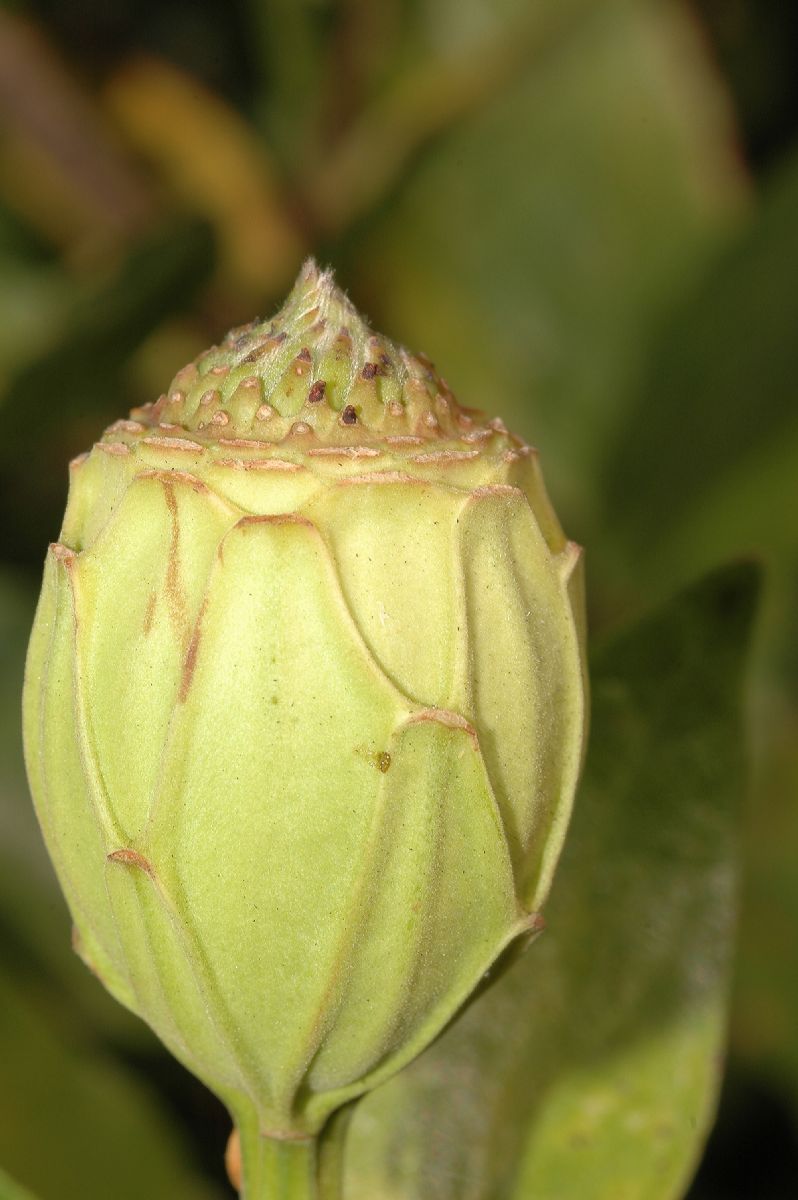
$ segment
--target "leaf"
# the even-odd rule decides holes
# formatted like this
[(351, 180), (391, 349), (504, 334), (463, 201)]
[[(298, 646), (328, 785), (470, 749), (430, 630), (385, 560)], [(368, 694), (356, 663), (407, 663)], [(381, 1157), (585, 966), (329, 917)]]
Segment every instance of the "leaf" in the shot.
[(733, 1037), (735, 1050), (749, 1065), (787, 1081), (798, 1103), (798, 879), (795, 868), (798, 845), (798, 613), (798, 412), (795, 401), (798, 366), (796, 275), (798, 271), (798, 153), (794, 153), (765, 187), (755, 219), (663, 334), (626, 426), (607, 460), (605, 482), (607, 539), (612, 541), (627, 592), (653, 595), (732, 554), (754, 551), (767, 559), (770, 570), (757, 647), (754, 701), (750, 707), (757, 751), (754, 796), (747, 827), (747, 871)]
[[(98, 423), (122, 416), (127, 406), (123, 372), (126, 359), (167, 315), (185, 310), (191, 298), (210, 270), (213, 252), (206, 227), (195, 222), (159, 228), (136, 247), (102, 284), (75, 291), (71, 298), (68, 322), (60, 319), (41, 352), (12, 375), (0, 404), (4, 435), (0, 441), (0, 515), (3, 532), (0, 555), (18, 557), (38, 538), (43, 549), (55, 535), (66, 495), (65, 457), (86, 447), (81, 443), (96, 435)], [(82, 441), (73, 445), (76, 434)]]
[(210, 1200), (213, 1194), (193, 1171), (169, 1121), (154, 1096), (97, 1051), (86, 1054), (86, 1047), (55, 1030), (14, 979), (0, 967), (0, 1060), (4, 1064), (0, 1092), (0, 1157), (18, 1177), (46, 1197), (79, 1196), (87, 1200), (139, 1200), (143, 1196), (180, 1196), (192, 1200)]
[(17, 1184), (4, 1172), (0, 1168), (0, 1200), (35, 1200), (33, 1194)]
[(505, 86), (424, 149), (402, 173), (402, 182), (351, 241), (356, 294), (377, 325), (435, 358), (464, 402), (496, 411), (541, 447), (543, 466), (567, 523), (585, 538), (599, 511), (592, 483), (654, 333), (740, 219), (746, 203), (746, 184), (734, 157), (732, 120), (693, 27), (681, 6), (607, 1), (588, 5), (578, 19), (563, 22), (556, 37), (544, 39)]
[(734, 907), (736, 839), (741, 774), (740, 685), (756, 591), (756, 573), (746, 565), (718, 572), (597, 652), (594, 658), (594, 725), (585, 778), (540, 941), (459, 1017), (430, 1052), (355, 1108), (346, 1160), (346, 1200), (671, 1200), (682, 1195), (713, 1114), (725, 1026)]
[(606, 471), (607, 523), (636, 571), (665, 584), (754, 545), (773, 547), (779, 554), (798, 551), (798, 509), (793, 502), (798, 451), (798, 415), (795, 404), (795, 382), (798, 377), (798, 345), (794, 336), (798, 308), (793, 281), (798, 273), (798, 229), (794, 218), (798, 199), (798, 153), (769, 184), (754, 220), (661, 334), (634, 404), (607, 460)]

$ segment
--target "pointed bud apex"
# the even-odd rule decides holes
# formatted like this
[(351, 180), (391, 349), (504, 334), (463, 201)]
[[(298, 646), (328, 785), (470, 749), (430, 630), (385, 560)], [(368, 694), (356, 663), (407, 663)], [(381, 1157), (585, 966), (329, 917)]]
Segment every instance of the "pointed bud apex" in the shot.
[(579, 550), (565, 538), (545, 493), (536, 454), (500, 422), (461, 408), (431, 364), (372, 332), (328, 274), (308, 261), (280, 313), (231, 332), (221, 344), (181, 371), (161, 398), (113, 425), (89, 454), (75, 461), (61, 541), (51, 549), (28, 659), (25, 699), (26, 760), (38, 814), (77, 927), (79, 952), (117, 997), (148, 1021), (172, 1052), (225, 1100), (240, 1125), (246, 1177), (248, 1129), (288, 1139), (315, 1135), (332, 1111), (392, 1075), (434, 1039), (510, 943), (534, 935), (567, 827), (582, 752), (585, 718)]

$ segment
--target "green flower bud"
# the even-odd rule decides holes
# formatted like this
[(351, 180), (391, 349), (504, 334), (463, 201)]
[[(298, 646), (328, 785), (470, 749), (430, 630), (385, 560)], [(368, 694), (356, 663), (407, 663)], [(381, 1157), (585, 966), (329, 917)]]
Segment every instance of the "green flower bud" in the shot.
[(564, 838), (581, 758), (585, 721), (579, 548), (565, 539), (545, 493), (535, 452), (498, 422), (461, 408), (430, 363), (373, 334), (330, 278), (309, 262), (280, 314), (242, 327), (181, 372), (163, 397), (110, 427), (90, 453), (75, 461), (61, 540), (50, 548), (28, 659), (24, 705), (27, 765), (38, 816), (75, 923), (77, 950), (115, 996), (147, 1021), (171, 1051), (227, 1103), (239, 1124), (282, 1138), (313, 1136), (336, 1108), (387, 1078), (430, 1044), (509, 944), (535, 930)]

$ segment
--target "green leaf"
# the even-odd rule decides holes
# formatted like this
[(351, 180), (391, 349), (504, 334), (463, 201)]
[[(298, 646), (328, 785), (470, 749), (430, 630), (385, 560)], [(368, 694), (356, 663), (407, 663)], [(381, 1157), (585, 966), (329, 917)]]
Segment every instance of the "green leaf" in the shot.
[(36, 1200), (32, 1193), (16, 1184), (4, 1171), (0, 1170), (0, 1200)]
[(747, 188), (734, 156), (732, 125), (722, 92), (682, 6), (607, 1), (585, 5), (578, 19), (549, 22), (556, 32), (534, 44), (525, 62), (489, 99), (418, 153), (401, 175), (401, 185), (352, 242), (356, 293), (378, 326), (435, 358), (464, 402), (496, 411), (541, 447), (543, 465), (561, 511), (577, 515), (583, 538), (598, 508), (592, 482), (655, 331), (741, 217)]
[(585, 778), (549, 908), (545, 935), (457, 1020), (429, 1052), (355, 1109), (347, 1153), (346, 1200), (667, 1200), (683, 1194), (714, 1111), (725, 1026), (734, 907), (736, 840), (741, 783), (740, 686), (756, 592), (757, 573), (745, 564), (720, 571), (596, 653), (593, 666), (594, 725)]
[(798, 508), (795, 501), (798, 472), (798, 413), (795, 402), (798, 356), (795, 278), (798, 274), (798, 153), (794, 153), (765, 187), (754, 221), (664, 332), (625, 428), (608, 460), (605, 480), (607, 540), (613, 545), (624, 590), (635, 597), (655, 594), (733, 554), (754, 551), (767, 559), (770, 570), (757, 647), (754, 701), (751, 706), (756, 748), (754, 800), (747, 828), (746, 882), (733, 1036), (734, 1051), (751, 1067), (782, 1077), (798, 1100), (798, 878), (795, 868), (798, 840)]
[(794, 280), (798, 274), (798, 229), (794, 218), (798, 201), (798, 153), (769, 184), (753, 222), (661, 333), (633, 406), (609, 456), (605, 473), (608, 528), (620, 543), (639, 583), (640, 573), (662, 586), (754, 546), (771, 547), (777, 556), (798, 554), (798, 507), (794, 503), (795, 471), (798, 460), (798, 416), (795, 405), (798, 353)]
[(11, 975), (0, 967), (0, 1060), (4, 1063), (0, 1091), (0, 1157), (18, 1177), (46, 1197), (81, 1197), (85, 1200), (140, 1200), (144, 1196), (180, 1196), (190, 1200), (211, 1200), (213, 1193), (194, 1171), (170, 1121), (153, 1094), (116, 1066), (109, 1058), (57, 1030)]
[(184, 311), (211, 268), (213, 255), (209, 232), (203, 224), (187, 222), (160, 227), (140, 243), (103, 280), (74, 291), (56, 314), (50, 306), (42, 306), (40, 321), (54, 320), (52, 329), (39, 333), (40, 353), (14, 371), (3, 390), (0, 412), (3, 434), (0, 440), (0, 554), (16, 557), (29, 553), (30, 544), (38, 539), (43, 548), (55, 536), (66, 495), (66, 458), (86, 448), (101, 422), (118, 418), (129, 407), (123, 371), (128, 357), (168, 314)]

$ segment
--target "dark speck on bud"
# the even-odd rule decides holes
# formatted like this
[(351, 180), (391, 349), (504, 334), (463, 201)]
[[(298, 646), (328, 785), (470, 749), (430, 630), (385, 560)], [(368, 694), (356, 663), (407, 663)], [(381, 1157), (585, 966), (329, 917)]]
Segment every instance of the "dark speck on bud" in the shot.
[(308, 403), (320, 403), (324, 398), (326, 390), (326, 380), (317, 380), (311, 387), (308, 394)]
[(357, 423), (357, 414), (354, 407), (351, 405), (347, 405), (342, 412), (341, 419), (344, 424), (349, 425), (353, 425)]

